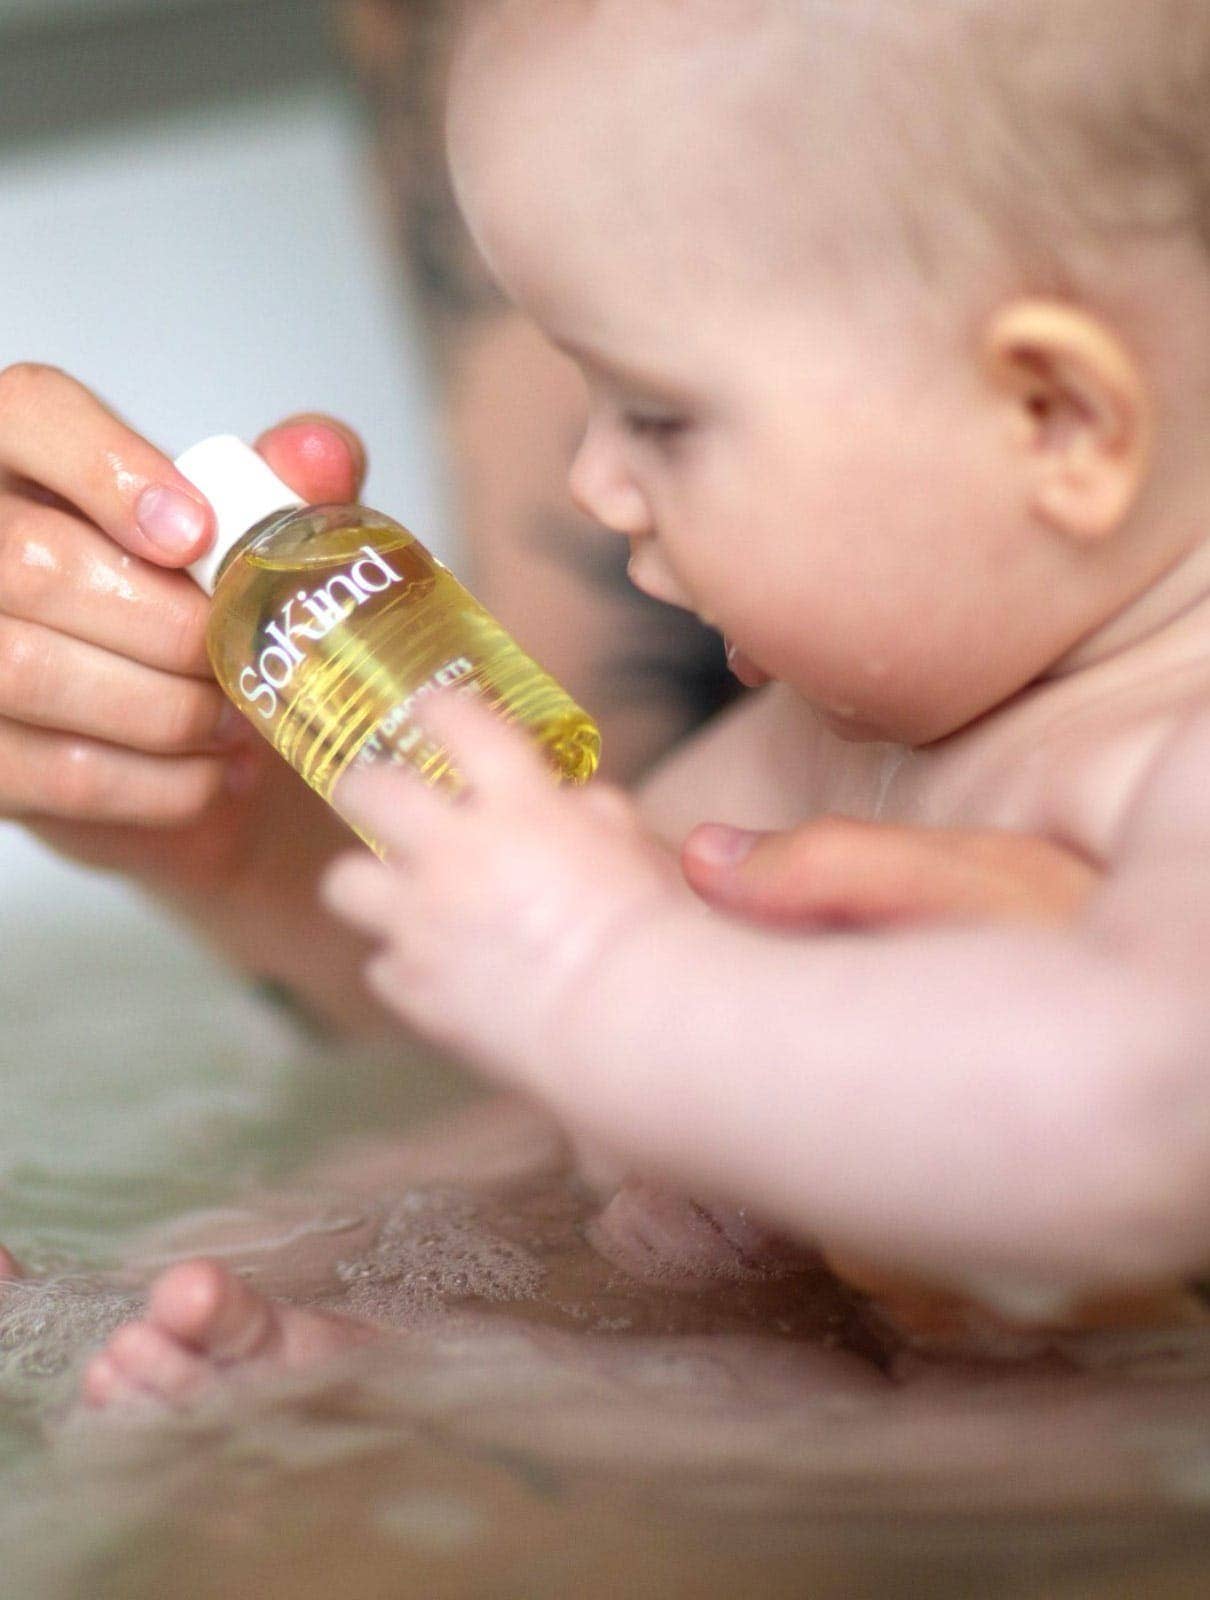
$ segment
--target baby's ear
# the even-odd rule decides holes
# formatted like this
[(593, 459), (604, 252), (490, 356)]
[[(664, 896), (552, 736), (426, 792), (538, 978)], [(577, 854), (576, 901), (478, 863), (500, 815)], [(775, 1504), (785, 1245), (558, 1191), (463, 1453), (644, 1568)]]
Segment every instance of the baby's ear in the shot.
[(1155, 421), (1154, 402), (1138, 361), (1109, 327), (1093, 315), (1059, 303), (1027, 299), (1011, 303), (995, 314), (986, 332), (984, 350), (989, 378), (1012, 411), (1012, 442), (1023, 471), (1029, 511), (1052, 528), (1082, 542), (1097, 542), (1117, 532), (1132, 511), (1149, 474)]

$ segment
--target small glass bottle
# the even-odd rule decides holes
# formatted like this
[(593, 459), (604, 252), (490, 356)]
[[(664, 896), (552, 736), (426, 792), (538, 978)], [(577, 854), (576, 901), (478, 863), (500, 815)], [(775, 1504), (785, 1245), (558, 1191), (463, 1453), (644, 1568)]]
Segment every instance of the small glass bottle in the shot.
[(341, 777), (354, 765), (408, 764), (433, 784), (457, 785), (447, 751), (426, 740), (411, 715), (419, 699), (442, 687), (471, 692), (534, 738), (560, 778), (581, 784), (591, 778), (599, 761), (600, 739), (594, 723), (400, 523), (359, 505), (306, 506), (241, 440), (222, 436), (197, 445), (178, 460), (177, 467), (211, 502), (219, 524), (215, 544), (189, 571), (215, 601), (206, 639), (215, 673), (226, 694), (313, 789), (329, 802)]

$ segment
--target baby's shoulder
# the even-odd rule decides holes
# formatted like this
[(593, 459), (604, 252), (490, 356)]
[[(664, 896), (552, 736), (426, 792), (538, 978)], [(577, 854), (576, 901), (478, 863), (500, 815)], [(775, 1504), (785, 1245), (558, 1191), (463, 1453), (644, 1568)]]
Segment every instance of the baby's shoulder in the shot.
[(1139, 709), (1120, 717), (1091, 718), (1085, 725), (1056, 726), (1041, 739), (1036, 771), (1025, 771), (1020, 802), (1033, 810), (1036, 830), (1078, 848), (1097, 861), (1109, 862), (1117, 856), (1125, 827), (1142, 788), (1189, 713), (1184, 705), (1175, 705), (1149, 712)]

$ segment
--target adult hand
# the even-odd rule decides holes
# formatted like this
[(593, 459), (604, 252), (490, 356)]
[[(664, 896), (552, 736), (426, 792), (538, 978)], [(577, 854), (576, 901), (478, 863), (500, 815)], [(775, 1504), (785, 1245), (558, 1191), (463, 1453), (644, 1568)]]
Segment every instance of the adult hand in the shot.
[[(0, 373), (0, 817), (22, 822), (64, 853), (95, 866), (132, 872), (164, 886), (207, 879), (215, 888), (249, 849), (248, 830), (264, 789), (297, 783), (226, 702), (212, 676), (204, 646), (209, 600), (180, 569), (204, 551), (213, 535), (213, 515), (203, 498), (158, 450), (64, 372), (24, 363)], [(280, 475), (308, 500), (355, 498), (365, 465), (357, 438), (325, 419), (300, 416), (265, 435), (258, 446)]]
[(710, 824), (694, 831), (684, 846), (682, 862), (687, 882), (714, 909), (763, 925), (805, 931), (815, 928), (871, 928), (935, 921), (1022, 920), (1062, 926), (1075, 920), (1100, 878), (1088, 860), (1046, 839), (1002, 831), (965, 831), (870, 823), (827, 816), (785, 833), (756, 834)]

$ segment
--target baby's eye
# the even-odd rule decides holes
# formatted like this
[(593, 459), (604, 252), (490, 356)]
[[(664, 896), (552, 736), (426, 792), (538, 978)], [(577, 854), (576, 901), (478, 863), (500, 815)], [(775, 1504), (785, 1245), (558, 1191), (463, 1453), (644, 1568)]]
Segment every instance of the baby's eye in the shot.
[(670, 413), (627, 410), (622, 413), (622, 425), (631, 436), (657, 443), (668, 443), (682, 435), (690, 425), (685, 417)]

